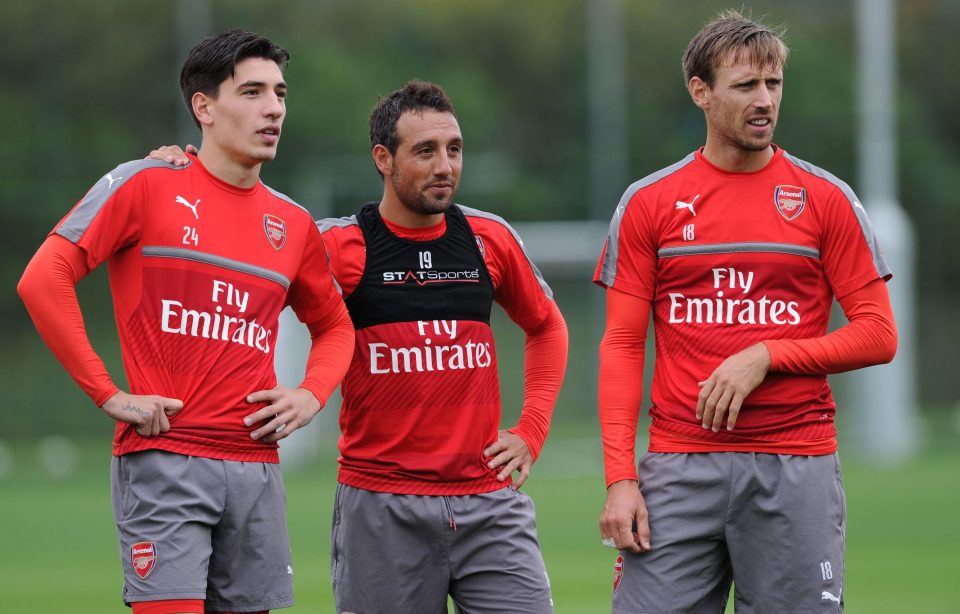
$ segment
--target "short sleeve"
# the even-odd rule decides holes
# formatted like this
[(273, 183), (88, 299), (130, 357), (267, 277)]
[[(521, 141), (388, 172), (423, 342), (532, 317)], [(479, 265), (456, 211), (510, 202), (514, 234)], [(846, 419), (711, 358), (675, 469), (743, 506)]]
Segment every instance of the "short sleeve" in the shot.
[(525, 329), (540, 324), (549, 313), (549, 305), (552, 301), (552, 291), (529, 256), (516, 232), (504, 220), (491, 216), (487, 218), (471, 216), (469, 220), (472, 228), (479, 237), (484, 259), (495, 288), (495, 299), (514, 322)]
[(876, 234), (864, 208), (852, 190), (835, 188), (830, 194), (822, 215), (822, 238), (821, 255), (826, 276), (836, 296), (841, 297), (861, 288), (877, 278), (888, 280), (893, 276), (883, 257)]
[(656, 236), (650, 216), (643, 199), (639, 193), (635, 192), (621, 203), (614, 215), (595, 272), (593, 281), (599, 285), (641, 298), (652, 300), (654, 291), (657, 260)]
[(344, 297), (350, 296), (359, 285), (363, 275), (366, 257), (365, 244), (363, 234), (358, 225), (352, 222), (352, 218), (341, 218), (337, 219), (318, 220), (317, 224), (320, 230), (327, 251), (330, 272)]
[(330, 273), (327, 255), (322, 236), (314, 223), (308, 224), (303, 256), (296, 276), (292, 281), (287, 296), (287, 301), (294, 311), (300, 321), (307, 323), (319, 318), (339, 296)]
[(140, 238), (142, 223), (142, 211), (147, 185), (147, 175), (139, 172), (154, 165), (139, 160), (120, 165), (102, 177), (58, 224), (52, 232), (67, 239), (83, 250), (88, 268), (94, 269), (117, 251), (135, 243)]

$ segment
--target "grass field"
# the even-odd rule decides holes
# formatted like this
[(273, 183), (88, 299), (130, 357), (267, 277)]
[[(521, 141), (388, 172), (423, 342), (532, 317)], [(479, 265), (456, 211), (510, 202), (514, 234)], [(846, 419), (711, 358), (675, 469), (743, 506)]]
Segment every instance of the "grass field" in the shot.
[[(862, 460), (843, 458), (848, 510), (846, 609), (847, 613), (944, 613), (960, 611), (960, 454), (954, 435), (948, 444), (933, 447), (908, 465), (893, 469), (874, 467)], [(109, 499), (107, 442), (82, 446), (78, 469), (70, 478), (49, 478), (35, 462), (35, 450), (25, 443), (12, 450), (13, 471), (0, 480), (0, 611), (20, 614), (129, 612), (121, 605), (119, 564)], [(599, 449), (596, 439), (556, 436), (550, 441), (525, 490), (533, 496), (537, 506), (540, 535), (558, 614), (587, 614), (608, 612), (614, 552), (600, 545), (596, 525), (603, 494)], [(333, 456), (327, 456), (308, 468), (287, 472), (288, 518), (293, 545), (298, 605), (286, 612), (305, 614), (333, 612), (329, 581), (328, 538), (335, 469)]]

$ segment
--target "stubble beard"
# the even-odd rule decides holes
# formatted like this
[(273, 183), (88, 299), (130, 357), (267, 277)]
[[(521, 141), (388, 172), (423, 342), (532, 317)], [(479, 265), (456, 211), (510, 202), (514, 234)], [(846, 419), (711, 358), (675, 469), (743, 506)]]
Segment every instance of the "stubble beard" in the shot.
[(456, 193), (456, 184), (448, 197), (440, 199), (431, 198), (417, 187), (403, 184), (400, 175), (396, 173), (390, 177), (394, 191), (402, 205), (411, 212), (420, 215), (432, 215), (444, 213), (450, 208)]
[(762, 141), (741, 139), (737, 139), (735, 142), (740, 149), (747, 152), (761, 152), (765, 150), (770, 146), (772, 139), (765, 139)]
[(740, 151), (746, 153), (755, 153), (765, 151), (772, 143), (776, 126), (776, 116), (772, 114), (768, 116), (771, 122), (771, 129), (768, 137), (751, 137), (748, 132), (748, 128), (743, 127), (743, 118), (738, 116), (722, 114), (713, 116), (713, 125), (722, 141), (734, 146)]
[(760, 152), (766, 150), (772, 143), (776, 126), (775, 117), (770, 117), (771, 129), (768, 137), (759, 137), (751, 138), (745, 134), (739, 133), (735, 134), (733, 139), (734, 143), (742, 150), (748, 152)]

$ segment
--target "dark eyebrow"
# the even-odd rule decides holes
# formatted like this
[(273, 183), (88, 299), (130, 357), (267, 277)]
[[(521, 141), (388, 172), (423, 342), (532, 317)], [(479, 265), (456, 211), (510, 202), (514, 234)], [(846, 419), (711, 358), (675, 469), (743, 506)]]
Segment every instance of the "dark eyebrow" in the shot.
[[(424, 139), (416, 142), (411, 145), (411, 149), (418, 149), (426, 145), (434, 146), (438, 144), (438, 141), (435, 139)], [(462, 137), (456, 138), (450, 141), (448, 144), (458, 145), (462, 145), (463, 141)]]
[[(262, 88), (266, 87), (266, 83), (261, 81), (251, 80), (242, 83), (237, 86), (237, 89), (247, 88), (251, 87), (258, 88)], [(277, 89), (287, 90), (287, 84), (281, 80), (276, 86)]]
[(433, 146), (436, 144), (436, 140), (425, 139), (425, 140), (418, 141), (411, 144), (410, 148), (413, 150), (419, 149), (424, 146)]
[(733, 83), (733, 87), (738, 87), (746, 85), (754, 85), (761, 82), (766, 84), (771, 83), (782, 83), (783, 79), (775, 77), (768, 78), (754, 78), (737, 81)]

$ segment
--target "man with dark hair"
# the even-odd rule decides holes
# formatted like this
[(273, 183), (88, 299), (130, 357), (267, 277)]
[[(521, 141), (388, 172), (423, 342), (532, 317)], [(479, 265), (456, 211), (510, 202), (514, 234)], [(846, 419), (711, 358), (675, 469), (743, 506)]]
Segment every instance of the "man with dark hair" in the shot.
[[(342, 387), (340, 466), (331, 537), (331, 574), (338, 613), (445, 613), (448, 595), (461, 612), (546, 613), (553, 610), (548, 578), (537, 539), (532, 501), (519, 491), (543, 445), (566, 366), (568, 329), (549, 289), (514, 230), (501, 217), (453, 203), (463, 163), (463, 140), (451, 101), (439, 85), (414, 80), (380, 100), (369, 117), (372, 157), (384, 183), (383, 196), (348, 218), (318, 220), (330, 259), (329, 267), (343, 293), (356, 331), (356, 348)], [(488, 320), (495, 300), (526, 333), (524, 401), (517, 426), (499, 432), (500, 398), (495, 346)], [(179, 164), (187, 161), (179, 147), (171, 146), (152, 151), (151, 157)]]
[(179, 79), (181, 91), (187, 110), (197, 127), (202, 131), (202, 124), (193, 109), (193, 98), (196, 93), (200, 93), (208, 97), (217, 98), (221, 84), (229, 78), (234, 78), (237, 64), (250, 57), (263, 59), (275, 63), (282, 74), (289, 60), (289, 52), (267, 39), (242, 29), (235, 29), (208, 40), (205, 44), (196, 45), (190, 52), (184, 62)]
[[(43, 339), (86, 393), (116, 422), (111, 470), (112, 492), (125, 579), (123, 598), (139, 614), (267, 611), (293, 605), (292, 571), (277, 441), (309, 423), (347, 370), (353, 343), (353, 327), (329, 273), (322, 239), (307, 210), (258, 181), (262, 163), (274, 159), (285, 113), (286, 84), (282, 76), (287, 52), (252, 32), (234, 30), (202, 40), (189, 54), (181, 75), (185, 100), (203, 135), (199, 153), (181, 167), (154, 160), (127, 161), (106, 174), (56, 227), (28, 265), (18, 289)], [(104, 261), (108, 261), (116, 319), (130, 393), (118, 389), (87, 339), (74, 285)], [(289, 304), (311, 331), (312, 346), (303, 383), (295, 390), (276, 385), (273, 358), (279, 312)]]
[[(689, 44), (682, 61), (689, 94), (706, 117), (706, 145), (675, 164), (630, 185), (617, 207), (593, 281), (606, 288), (607, 324), (601, 347), (599, 407), (608, 492), (599, 524), (603, 543), (618, 548), (613, 595), (613, 612), (723, 611), (733, 581), (737, 612), (843, 611), (845, 510), (834, 423), (835, 406), (826, 375), (890, 361), (896, 351), (897, 336), (885, 283), (891, 276), (863, 207), (849, 186), (827, 172), (790, 155), (771, 143), (780, 105), (787, 50), (780, 33), (730, 10), (706, 25)], [(636, 468), (634, 458), (647, 327), (652, 313), (656, 339), (649, 449)], [(837, 297), (849, 323), (827, 333), (832, 298)]]
[[(342, 387), (340, 469), (332, 532), (331, 573), (338, 612), (389, 613), (398, 612), (445, 613), (448, 594), (462, 612), (535, 613), (552, 612), (550, 589), (537, 539), (532, 501), (519, 491), (543, 445), (566, 364), (568, 331), (550, 291), (513, 229), (500, 217), (453, 203), (463, 162), (463, 141), (454, 110), (444, 91), (436, 84), (413, 81), (379, 101), (369, 117), (373, 161), (385, 184), (381, 201), (365, 205), (354, 217), (318, 221), (329, 253), (331, 270), (343, 292), (357, 333), (354, 356)], [(496, 355), (489, 318), (495, 300), (526, 333), (524, 404), (518, 425), (499, 432), (500, 400)]]

